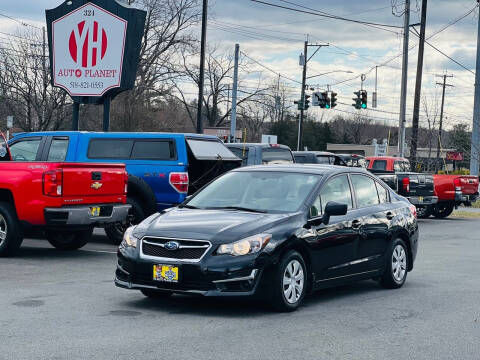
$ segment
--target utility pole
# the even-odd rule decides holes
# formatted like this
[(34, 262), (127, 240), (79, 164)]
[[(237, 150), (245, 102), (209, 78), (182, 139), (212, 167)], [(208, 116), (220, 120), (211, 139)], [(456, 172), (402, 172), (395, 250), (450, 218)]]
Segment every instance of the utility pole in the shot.
[(237, 96), (238, 84), (238, 75), (239, 53), (239, 44), (235, 44), (234, 67), (233, 87), (232, 94), (231, 120), (230, 137), (229, 142), (231, 143), (235, 142), (236, 119)]
[[(302, 81), (301, 98), (301, 102), (300, 115), (298, 127), (297, 142), (297, 151), (301, 151), (303, 147), (302, 141), (303, 129), (303, 122), (305, 106), (305, 97), (307, 68), (307, 64), (310, 59), (319, 51), (321, 47), (330, 45), (326, 44), (308, 44), (308, 40), (304, 42), (304, 49), (303, 58), (304, 56), (303, 65)], [(308, 50), (308, 46), (317, 47), (313, 54), (309, 57), (307, 57)]]
[(446, 84), (446, 78), (449, 77), (453, 77), (453, 75), (449, 75), (443, 74), (445, 75), (435, 75), (438, 77), (443, 77), (443, 83), (437, 83), (435, 84), (440, 85), (443, 87), (442, 92), (441, 111), (440, 115), (439, 130), (437, 146), (437, 164), (438, 166), (438, 161), (440, 158), (440, 152), (441, 146), (443, 119), (444, 102), (445, 94), (445, 90), (446, 86), (454, 87), (453, 86), (453, 85)]
[(399, 156), (404, 158), (405, 152), (405, 137), (406, 117), (405, 119), (406, 109), (407, 86), (408, 74), (408, 60), (409, 32), (410, 10), (410, 0), (405, 0), (404, 27), (403, 53), (402, 72), (401, 93), (400, 106), (399, 129), (399, 134), (398, 138), (399, 144)]
[(422, 77), (423, 67), (424, 52), (425, 36), (426, 24), (427, 4), (427, 0), (423, 0), (422, 2), (421, 19), (419, 41), (419, 45), (417, 65), (416, 82), (415, 86), (414, 103), (412, 125), (412, 131), (410, 151), (410, 161), (412, 168), (413, 172), (417, 164), (418, 131), (419, 123), (419, 116), (421, 96)]
[(303, 121), (304, 113), (305, 90), (306, 84), (307, 61), (308, 43), (308, 41), (305, 41), (304, 44), (304, 54), (303, 52), (304, 60), (302, 77), (301, 100), (303, 103), (301, 106), (299, 122), (298, 127), (297, 152), (302, 150)]
[(42, 98), (43, 102), (42, 111), (42, 125), (45, 124), (46, 109), (47, 103), (46, 96), (47, 98), (47, 88), (48, 84), (47, 82), (46, 61), (46, 31), (44, 25), (42, 28), (42, 36), (43, 40), (42, 45), (42, 59), (43, 81), (43, 87)]
[(478, 176), (479, 175), (480, 133), (480, 16), (479, 18), (478, 24), (477, 45), (476, 72), (475, 73), (475, 87), (474, 106), (471, 148), (470, 167), (470, 175)]
[(197, 105), (197, 125), (196, 129), (197, 133), (203, 133), (202, 114), (203, 91), (204, 89), (204, 78), (205, 56), (206, 42), (207, 20), (207, 14), (208, 0), (203, 0), (202, 19), (201, 47), (200, 56), (200, 67), (198, 96)]

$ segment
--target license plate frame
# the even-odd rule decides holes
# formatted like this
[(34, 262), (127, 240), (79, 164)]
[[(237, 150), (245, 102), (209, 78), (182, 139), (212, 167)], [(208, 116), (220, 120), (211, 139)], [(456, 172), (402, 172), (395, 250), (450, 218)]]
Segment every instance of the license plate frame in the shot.
[(153, 267), (153, 280), (155, 281), (167, 283), (178, 283), (180, 280), (180, 268), (178, 265), (170, 264), (154, 264)]
[(418, 199), (419, 203), (423, 203), (424, 201), (424, 197), (423, 196), (419, 196)]
[(93, 206), (89, 208), (89, 215), (92, 217), (100, 217), (101, 207), (99, 206)]

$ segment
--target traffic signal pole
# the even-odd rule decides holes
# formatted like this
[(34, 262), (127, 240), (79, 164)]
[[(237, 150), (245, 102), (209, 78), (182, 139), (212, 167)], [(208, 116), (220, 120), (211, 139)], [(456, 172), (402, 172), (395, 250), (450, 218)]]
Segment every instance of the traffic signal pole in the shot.
[(307, 58), (308, 45), (308, 41), (304, 41), (304, 59), (302, 79), (301, 100), (304, 104), (301, 104), (300, 115), (298, 127), (297, 151), (301, 151), (303, 146), (302, 147), (303, 124), (305, 95), (306, 80), (307, 64), (308, 56)]
[(408, 59), (409, 33), (410, 11), (410, 0), (405, 0), (404, 27), (403, 53), (402, 70), (401, 94), (400, 105), (399, 130), (398, 142), (399, 146), (399, 156), (404, 158), (405, 152), (405, 137), (406, 117), (405, 119), (406, 109), (407, 83), (408, 77)]
[(200, 69), (198, 87), (197, 114), (197, 121), (196, 132), (200, 134), (203, 133), (202, 114), (203, 91), (204, 89), (204, 76), (205, 60), (206, 42), (207, 22), (207, 18), (208, 0), (203, 0), (202, 17), (201, 43), (200, 58)]

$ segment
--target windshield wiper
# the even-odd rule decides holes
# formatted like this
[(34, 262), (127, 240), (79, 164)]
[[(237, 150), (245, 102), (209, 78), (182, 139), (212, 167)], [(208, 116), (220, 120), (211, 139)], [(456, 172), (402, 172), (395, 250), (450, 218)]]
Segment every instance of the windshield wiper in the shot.
[(177, 207), (181, 208), (196, 209), (201, 209), (197, 207), (192, 205), (184, 204), (185, 205), (180, 205)]
[(235, 210), (251, 212), (258, 213), (267, 213), (267, 211), (255, 209), (248, 208), (244, 207), (234, 206), (228, 206), (224, 207), (214, 207), (210, 209), (222, 209)]

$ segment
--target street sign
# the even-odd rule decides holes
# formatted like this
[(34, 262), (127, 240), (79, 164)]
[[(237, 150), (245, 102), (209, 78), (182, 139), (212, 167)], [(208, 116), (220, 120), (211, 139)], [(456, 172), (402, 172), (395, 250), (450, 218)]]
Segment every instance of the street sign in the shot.
[(7, 116), (7, 128), (9, 129), (13, 128), (13, 123), (14, 117), (12, 116)]
[(266, 135), (262, 134), (261, 139), (261, 143), (276, 144), (277, 144), (277, 136), (275, 135)]

